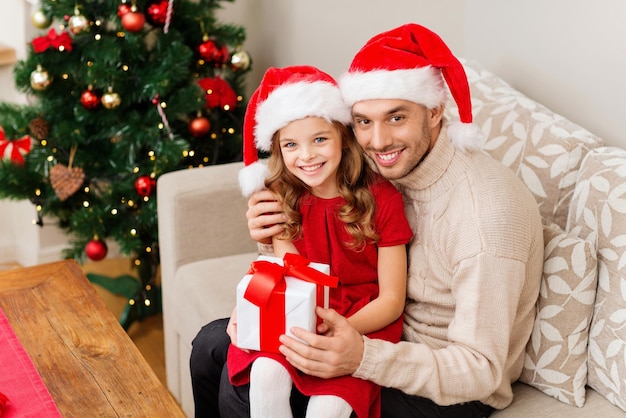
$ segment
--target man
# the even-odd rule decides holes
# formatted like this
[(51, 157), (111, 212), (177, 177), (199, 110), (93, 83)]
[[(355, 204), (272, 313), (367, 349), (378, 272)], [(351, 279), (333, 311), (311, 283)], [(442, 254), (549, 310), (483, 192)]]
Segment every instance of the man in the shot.
[[(473, 126), (469, 90), (463, 67), (437, 35), (422, 26), (409, 24), (375, 36), (356, 54), (347, 74), (339, 81), (343, 96), (352, 111), (355, 136), (380, 173), (392, 181), (404, 195), (406, 213), (415, 236), (409, 247), (409, 269), (403, 341), (396, 344), (360, 336), (343, 317), (330, 310), (317, 309), (328, 330), (323, 336), (295, 329), (293, 333), (307, 344), (283, 335), (281, 353), (302, 372), (324, 378), (349, 374), (382, 385), (382, 417), (484, 417), (509, 405), (513, 398), (511, 385), (521, 373), (525, 349), (532, 327), (543, 262), (543, 244), (541, 220), (535, 199), (510, 170), (475, 149), (478, 130)], [(252, 197), (247, 215), (252, 238), (262, 243), (281, 229), (281, 208), (266, 191)], [(219, 331), (201, 331), (194, 345), (191, 362), (196, 402), (202, 405), (208, 346), (215, 357), (221, 343), (214, 338), (223, 334), (224, 322), (215, 324)], [(223, 378), (220, 390), (223, 416), (246, 416), (246, 392), (231, 387)], [(443, 117), (446, 84), (458, 106), (460, 121), (450, 122)], [(212, 366), (214, 392), (216, 374), (225, 359), (217, 357)]]

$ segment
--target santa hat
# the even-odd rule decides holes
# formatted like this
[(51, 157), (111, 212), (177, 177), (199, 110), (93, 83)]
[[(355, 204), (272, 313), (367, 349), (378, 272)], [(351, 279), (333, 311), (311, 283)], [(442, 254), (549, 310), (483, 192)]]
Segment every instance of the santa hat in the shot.
[(282, 68), (268, 68), (259, 86), (250, 98), (244, 119), (243, 134), (243, 160), (245, 167), (239, 172), (239, 182), (243, 195), (247, 196), (264, 188), (264, 182), (268, 172), (267, 166), (259, 161), (258, 151), (270, 152), (273, 137), (276, 132), (293, 121), (311, 116), (323, 118), (329, 122), (336, 121), (346, 124), (351, 122), (350, 109), (345, 103), (335, 80), (328, 74), (314, 67), (308, 66), (293, 66)]
[(477, 148), (482, 135), (480, 129), (472, 123), (472, 115), (470, 91), (466, 75), (462, 65), (439, 36), (423, 26), (415, 24), (407, 24), (380, 34), (369, 40), (355, 56), (347, 73), (340, 78), (339, 84), (346, 103), (350, 107), (359, 101), (374, 99), (402, 99), (421, 104), (431, 109), (445, 103), (447, 94), (443, 79), (445, 79), (451, 94), (457, 104), (460, 121), (451, 122), (448, 126), (448, 137), (461, 149), (466, 150)]

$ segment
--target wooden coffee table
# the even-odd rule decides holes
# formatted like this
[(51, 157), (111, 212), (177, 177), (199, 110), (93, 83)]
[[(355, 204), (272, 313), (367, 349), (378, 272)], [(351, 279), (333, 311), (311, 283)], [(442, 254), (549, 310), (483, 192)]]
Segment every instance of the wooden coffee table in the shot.
[(80, 268), (74, 261), (62, 261), (33, 267), (11, 270), (0, 273), (0, 306), (20, 341), (29, 355), (63, 416), (185, 417), (184, 413), (167, 390), (161, 383), (112, 313), (108, 309)]

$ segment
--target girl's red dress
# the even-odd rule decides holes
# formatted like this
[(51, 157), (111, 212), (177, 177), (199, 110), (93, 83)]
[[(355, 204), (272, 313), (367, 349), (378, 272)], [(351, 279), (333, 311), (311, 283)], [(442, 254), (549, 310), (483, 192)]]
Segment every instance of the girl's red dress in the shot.
[[(370, 189), (376, 201), (375, 228), (380, 240), (376, 245), (368, 244), (363, 251), (354, 251), (343, 244), (352, 240), (338, 216), (338, 210), (345, 203), (343, 198), (322, 199), (311, 195), (303, 197), (300, 209), (302, 216), (303, 238), (293, 242), (300, 253), (313, 262), (329, 264), (331, 275), (339, 277), (339, 287), (330, 289), (330, 307), (348, 318), (378, 296), (377, 247), (406, 245), (413, 236), (405, 215), (402, 196), (389, 181), (380, 176)], [(329, 379), (323, 379), (303, 374), (289, 364), (283, 356), (275, 353), (257, 352), (246, 353), (231, 344), (228, 354), (227, 363), (231, 383), (237, 386), (249, 383), (250, 366), (258, 356), (270, 357), (282, 364), (289, 372), (297, 389), (307, 396), (320, 395), (336, 395), (346, 400), (359, 418), (380, 416), (380, 387), (372, 382), (348, 376)], [(403, 316), (392, 324), (366, 336), (396, 342), (401, 339)]]

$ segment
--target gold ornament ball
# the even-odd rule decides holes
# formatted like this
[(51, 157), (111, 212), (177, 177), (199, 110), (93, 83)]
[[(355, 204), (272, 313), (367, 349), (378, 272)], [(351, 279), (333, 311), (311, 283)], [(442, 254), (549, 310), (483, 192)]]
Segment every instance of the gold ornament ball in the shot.
[(121, 104), (121, 100), (120, 95), (116, 93), (111, 91), (109, 91), (103, 95), (101, 99), (102, 105), (107, 109), (112, 109), (116, 108)]
[(38, 66), (37, 69), (32, 72), (30, 76), (30, 83), (32, 88), (39, 91), (44, 90), (49, 86), (52, 80), (47, 71)]
[(231, 60), (231, 65), (234, 70), (247, 70), (249, 67), (251, 62), (250, 57), (248, 53), (244, 51), (237, 51), (232, 55)]
[(42, 29), (49, 27), (52, 21), (50, 17), (41, 9), (36, 9), (31, 15), (31, 21), (33, 25), (37, 28)]
[(89, 22), (85, 16), (77, 14), (69, 18), (68, 26), (70, 30), (73, 34), (77, 34), (83, 31), (89, 26)]

